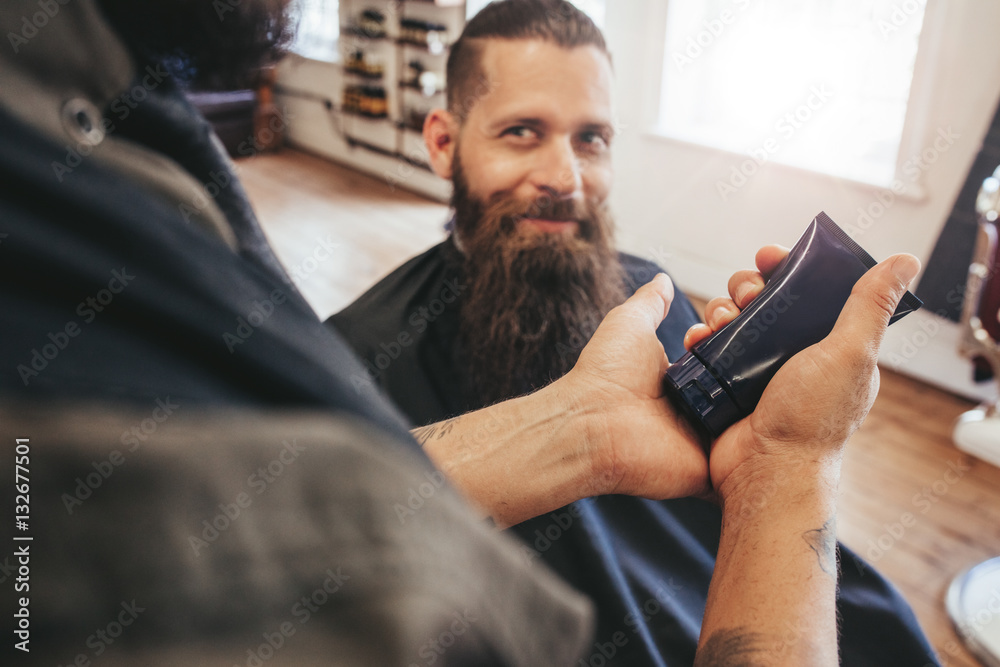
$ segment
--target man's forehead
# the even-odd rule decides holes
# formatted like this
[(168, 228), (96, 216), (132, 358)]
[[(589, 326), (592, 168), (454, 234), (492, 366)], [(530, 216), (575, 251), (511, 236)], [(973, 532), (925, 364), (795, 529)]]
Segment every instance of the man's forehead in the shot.
[(563, 47), (551, 41), (540, 39), (505, 39), (489, 38), (482, 40), (480, 62), (483, 75), (488, 83), (488, 92), (482, 99), (492, 111), (500, 111), (521, 105), (536, 103), (555, 105), (565, 103), (579, 106), (575, 111), (601, 115), (610, 114), (612, 102), (612, 72), (609, 58), (605, 52), (593, 45)]

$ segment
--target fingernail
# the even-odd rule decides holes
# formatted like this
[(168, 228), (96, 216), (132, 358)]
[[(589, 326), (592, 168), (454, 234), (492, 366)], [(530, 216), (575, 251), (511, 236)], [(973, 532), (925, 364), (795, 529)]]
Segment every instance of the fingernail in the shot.
[(895, 276), (902, 282), (908, 285), (918, 273), (920, 269), (920, 262), (913, 255), (904, 254), (896, 259), (893, 263), (892, 270)]
[(712, 321), (716, 322), (720, 322), (726, 319), (732, 312), (732, 310), (726, 306), (720, 305), (713, 310), (712, 317)]
[(736, 291), (736, 298), (735, 300), (738, 306), (745, 307), (749, 296), (755, 288), (763, 288), (763, 283), (762, 280), (760, 284), (750, 283), (743, 283)]

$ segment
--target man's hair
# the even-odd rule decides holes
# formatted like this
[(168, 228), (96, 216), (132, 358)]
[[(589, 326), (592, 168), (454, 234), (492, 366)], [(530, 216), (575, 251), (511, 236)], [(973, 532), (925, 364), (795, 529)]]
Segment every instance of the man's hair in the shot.
[(594, 46), (610, 57), (604, 38), (600, 30), (587, 15), (565, 0), (499, 0), (490, 3), (468, 22), (460, 37), (451, 48), (447, 63), (447, 109), (463, 122), (479, 97), (489, 91), (481, 60), (486, 39), (526, 40), (533, 39), (551, 42), (568, 49), (579, 46)]

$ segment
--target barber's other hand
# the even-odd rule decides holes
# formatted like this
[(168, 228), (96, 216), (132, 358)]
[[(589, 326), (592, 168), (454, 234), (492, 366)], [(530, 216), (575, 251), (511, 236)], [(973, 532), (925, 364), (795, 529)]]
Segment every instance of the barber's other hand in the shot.
[(570, 389), (587, 421), (587, 445), (595, 463), (595, 495), (617, 493), (660, 499), (705, 494), (708, 490), (708, 464), (703, 450), (688, 424), (672, 410), (663, 396), (662, 380), (669, 363), (655, 332), (668, 311), (675, 292), (667, 275), (660, 274), (623, 304), (610, 312), (583, 351), (576, 365), (560, 382)]
[[(873, 267), (858, 281), (833, 330), (828, 337), (796, 355), (784, 365), (770, 382), (754, 412), (727, 430), (712, 446), (710, 472), (713, 485), (724, 498), (732, 487), (751, 482), (764, 468), (772, 470), (784, 466), (814, 466), (819, 470), (832, 464), (838, 470), (843, 445), (865, 418), (876, 396), (879, 384), (877, 355), (888, 321), (911, 280), (919, 270), (919, 260), (909, 255), (896, 255)], [(742, 272), (734, 275), (729, 284), (733, 312), (726, 314), (727, 300), (714, 300), (717, 312), (715, 316), (706, 308), (709, 331), (691, 329), (685, 341), (692, 345), (729, 321), (759, 293), (763, 286), (763, 277), (770, 274), (788, 251), (776, 246), (770, 246), (758, 252), (757, 263), (760, 273)]]

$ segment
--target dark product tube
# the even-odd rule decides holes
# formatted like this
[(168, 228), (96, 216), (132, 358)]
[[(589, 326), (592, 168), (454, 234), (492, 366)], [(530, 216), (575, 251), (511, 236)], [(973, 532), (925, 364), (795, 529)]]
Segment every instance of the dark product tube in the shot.
[[(754, 410), (771, 378), (786, 361), (800, 351), (826, 337), (831, 331), (857, 280), (877, 262), (822, 211), (812, 222), (785, 259), (774, 271), (760, 295), (730, 323), (697, 345), (668, 369), (664, 383), (666, 394), (678, 409), (706, 436), (715, 438), (731, 425)], [(921, 306), (923, 302), (907, 291), (891, 319), (890, 324)]]

